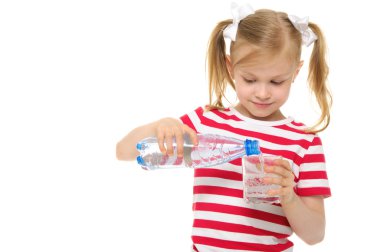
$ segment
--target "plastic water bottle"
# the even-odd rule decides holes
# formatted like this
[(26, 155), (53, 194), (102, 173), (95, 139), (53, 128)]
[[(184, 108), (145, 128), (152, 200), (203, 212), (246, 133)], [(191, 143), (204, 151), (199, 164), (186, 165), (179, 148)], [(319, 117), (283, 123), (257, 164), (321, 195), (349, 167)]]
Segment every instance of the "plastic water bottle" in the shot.
[(245, 155), (260, 155), (260, 150), (259, 145), (257, 140), (252, 140), (248, 139), (244, 140), (213, 134), (198, 134), (198, 145), (194, 147), (189, 137), (186, 133), (184, 136), (184, 148), (183, 157), (178, 157), (175, 139), (173, 139), (173, 156), (165, 155), (160, 151), (156, 137), (149, 137), (142, 140), (138, 143), (136, 147), (140, 154), (137, 158), (138, 164), (142, 166), (142, 169), (151, 170), (180, 167), (188, 167), (192, 168), (213, 166), (231, 161)]

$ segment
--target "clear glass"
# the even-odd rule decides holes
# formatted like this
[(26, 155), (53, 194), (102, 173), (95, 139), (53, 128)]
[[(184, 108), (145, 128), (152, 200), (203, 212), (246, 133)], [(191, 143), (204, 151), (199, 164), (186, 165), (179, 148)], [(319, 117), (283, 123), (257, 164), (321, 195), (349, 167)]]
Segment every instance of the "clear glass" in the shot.
[(269, 155), (253, 155), (251, 156), (243, 156), (242, 160), (243, 174), (243, 194), (244, 200), (248, 203), (280, 203), (280, 200), (278, 196), (268, 196), (267, 194), (268, 190), (272, 189), (276, 189), (280, 188), (280, 185), (272, 184), (263, 184), (263, 177), (278, 177), (278, 175), (271, 173), (266, 173), (264, 170), (264, 166), (272, 166), (275, 159), (281, 159), (281, 156)]

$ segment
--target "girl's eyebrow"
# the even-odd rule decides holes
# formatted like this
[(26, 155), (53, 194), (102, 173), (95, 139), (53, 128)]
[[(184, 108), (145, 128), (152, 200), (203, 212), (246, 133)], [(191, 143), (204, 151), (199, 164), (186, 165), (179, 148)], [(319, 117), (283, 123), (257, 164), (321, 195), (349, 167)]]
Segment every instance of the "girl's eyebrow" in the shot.
[(274, 76), (273, 78), (287, 78), (287, 79), (291, 77), (291, 73), (284, 73), (286, 74), (282, 74)]
[(247, 75), (254, 76), (255, 76), (255, 75), (251, 73), (246, 71), (242, 71), (242, 73)]
[[(270, 78), (273, 78), (271, 79), (280, 78), (289, 78), (291, 77), (291, 73), (289, 72), (290, 73), (285, 73), (276, 75)], [(250, 72), (249, 72), (242, 70), (242, 73), (245, 74), (249, 75), (251, 77), (256, 77), (256, 75)]]

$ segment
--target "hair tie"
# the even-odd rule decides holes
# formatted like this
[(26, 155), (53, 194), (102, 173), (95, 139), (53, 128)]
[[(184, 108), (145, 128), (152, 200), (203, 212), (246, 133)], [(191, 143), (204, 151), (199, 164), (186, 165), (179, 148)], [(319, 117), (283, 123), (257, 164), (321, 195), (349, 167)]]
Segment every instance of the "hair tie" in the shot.
[(239, 5), (235, 3), (231, 3), (231, 11), (233, 19), (233, 23), (226, 26), (226, 27), (223, 32), (224, 39), (228, 38), (232, 40), (233, 41), (235, 41), (239, 23), (243, 19), (254, 12), (253, 8), (248, 4), (245, 4), (241, 6), (237, 6)]
[(288, 15), (288, 18), (296, 29), (301, 33), (302, 37), (302, 44), (307, 46), (307, 47), (311, 45), (314, 41), (318, 39), (315, 33), (309, 28), (308, 23), (308, 17), (300, 18), (294, 15)]

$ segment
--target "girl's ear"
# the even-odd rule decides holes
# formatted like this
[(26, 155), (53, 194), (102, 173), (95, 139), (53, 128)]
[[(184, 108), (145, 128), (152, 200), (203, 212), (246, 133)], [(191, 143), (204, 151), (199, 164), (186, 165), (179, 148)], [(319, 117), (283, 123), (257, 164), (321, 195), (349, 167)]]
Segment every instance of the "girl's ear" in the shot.
[(299, 63), (299, 65), (298, 65), (294, 74), (292, 82), (294, 82), (295, 78), (299, 75), (298, 74), (302, 67), (304, 63), (304, 62), (302, 59)]
[(226, 63), (227, 69), (232, 80), (234, 80), (233, 73), (232, 64), (230, 55), (226, 55)]

